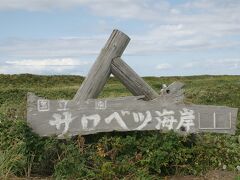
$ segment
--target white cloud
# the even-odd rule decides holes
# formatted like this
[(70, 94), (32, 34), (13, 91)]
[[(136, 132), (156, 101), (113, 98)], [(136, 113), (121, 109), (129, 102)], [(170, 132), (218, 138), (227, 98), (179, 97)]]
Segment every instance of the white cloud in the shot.
[(41, 59), (35, 60), (31, 59), (25, 60), (21, 60), (7, 61), (2, 65), (0, 67), (0, 73), (7, 74), (29, 73), (34, 74), (68, 74), (73, 71), (79, 72), (77, 73), (80, 74), (86, 74), (86, 70), (90, 67), (87, 66), (92, 63), (91, 62), (85, 61), (81, 61), (76, 59), (68, 58), (64, 58), (60, 59)]
[[(126, 51), (130, 54), (148, 54), (165, 51), (183, 51), (197, 49), (204, 49), (234, 46), (239, 46), (239, 40), (232, 36), (240, 35), (240, 1), (230, 0), (214, 0), (210, 1), (206, 0), (190, 0), (183, 3), (171, 3), (165, 0), (160, 1), (146, 0), (67, 0), (34, 0), (0, 0), (0, 10), (13, 10), (17, 9), (28, 10), (35, 10), (39, 11), (46, 10), (50, 11), (58, 8), (62, 9), (82, 7), (89, 9), (92, 13), (102, 17), (115, 17), (116, 20), (125, 19), (143, 20), (143, 27), (147, 24), (152, 24), (140, 35), (129, 35), (132, 37), (131, 48)], [(13, 50), (17, 56), (21, 55), (29, 57), (33, 54), (39, 55), (46, 54), (47, 57), (54, 55), (59, 56), (74, 56), (94, 54), (98, 54), (107, 37), (105, 35), (100, 37), (94, 36), (85, 39), (77, 37), (73, 38), (51, 39), (14, 42), (16, 44), (4, 44), (5, 48), (0, 46), (0, 51), (12, 53)], [(112, 25), (107, 24), (105, 20), (99, 20), (99, 25), (102, 32), (112, 28)]]
[(185, 64), (183, 64), (182, 68), (186, 69), (190, 69), (195, 67), (199, 65), (199, 62), (189, 62)]
[(25, 66), (78, 66), (87, 65), (91, 63), (87, 61), (80, 61), (75, 59), (69, 58), (62, 58), (60, 59), (51, 59), (33, 60), (30, 59), (24, 60), (10, 61), (6, 61), (5, 63), (10, 65)]
[(182, 65), (182, 68), (192, 69), (193, 68), (201, 68), (210, 69), (214, 69), (218, 70), (219, 68), (223, 68), (227, 70), (235, 69), (239, 69), (240, 71), (240, 58), (227, 58), (223, 59), (207, 59), (199, 61), (188, 62), (188, 63)]
[(167, 63), (162, 63), (164, 64), (160, 64), (156, 66), (156, 69), (159, 70), (168, 70), (172, 68), (172, 65), (171, 65)]
[(69, 1), (61, 0), (50, 0), (52, 1), (46, 0), (20, 0), (22, 1), (16, 0), (1, 0), (0, 3), (0, 9), (5, 10), (20, 10), (37, 11), (41, 11), (48, 10), (56, 8), (63, 8), (63, 9), (67, 8), (71, 8), (75, 6), (76, 5), (81, 5), (82, 3), (82, 1), (76, 0), (67, 0)]
[(100, 51), (106, 40), (104, 37), (95, 36), (90, 38), (71, 37), (51, 39), (8, 39), (1, 43), (0, 44), (0, 54), (2, 55), (7, 54), (15, 57), (32, 58), (36, 59), (40, 57), (46, 57), (50, 58), (57, 57), (77, 57), (85, 55), (92, 55), (96, 56)]
[(157, 14), (157, 10), (160, 11), (164, 11), (170, 5), (165, 1), (161, 1), (157, 2), (150, 0), (113, 0), (115, 1), (109, 0), (54, 0), (48, 1), (50, 0), (20, 0), (22, 1), (16, 0), (0, 0), (0, 10), (15, 10), (40, 11), (50, 11), (56, 9), (69, 9), (79, 7), (84, 7), (89, 9), (93, 13), (102, 16), (107, 16), (125, 18), (130, 18), (151, 19), (155, 19)]
[(219, 67), (223, 67), (229, 69), (239, 69), (240, 71), (240, 58), (229, 58), (225, 59), (220, 59), (214, 60), (214, 59), (206, 61), (206, 64), (203, 65), (210, 67), (208, 66), (217, 67), (215, 68)]

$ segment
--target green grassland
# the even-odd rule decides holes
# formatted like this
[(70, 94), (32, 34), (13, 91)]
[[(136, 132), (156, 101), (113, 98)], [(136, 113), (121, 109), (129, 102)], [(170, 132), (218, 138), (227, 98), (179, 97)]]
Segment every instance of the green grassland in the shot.
[[(124, 132), (100, 133), (93, 135), (72, 137), (72, 139), (62, 140), (58, 140), (54, 137), (48, 138), (42, 138), (33, 133), (26, 123), (26, 98), (27, 92), (33, 92), (39, 96), (51, 99), (72, 99), (84, 78), (79, 76), (40, 76), (25, 74), (21, 75), (0, 75), (0, 178), (19, 177), (51, 177), (59, 179), (156, 179), (168, 175), (200, 175), (205, 173), (210, 170), (223, 168), (230, 171), (237, 172), (236, 166), (240, 166), (240, 114), (238, 114), (237, 130), (235, 135), (213, 134), (210, 133), (181, 136), (173, 132), (162, 134), (157, 131), (141, 132)], [(159, 93), (163, 83), (168, 85), (176, 80), (185, 83), (185, 101), (189, 103), (212, 105), (220, 105), (240, 108), (240, 76), (209, 76), (172, 77), (145, 77), (144, 79)], [(106, 97), (126, 96), (130, 94), (126, 88), (116, 79), (112, 77), (109, 80), (99, 98)]]

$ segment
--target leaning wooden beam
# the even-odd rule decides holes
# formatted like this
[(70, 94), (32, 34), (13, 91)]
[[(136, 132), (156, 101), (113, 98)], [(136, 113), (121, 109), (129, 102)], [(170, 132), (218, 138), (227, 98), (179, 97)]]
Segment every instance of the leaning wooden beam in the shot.
[(153, 90), (134, 70), (129, 66), (119, 57), (112, 60), (111, 69), (112, 74), (120, 80), (133, 95), (137, 96), (144, 95), (144, 100), (150, 100), (154, 99), (158, 97), (158, 93)]
[(128, 44), (130, 40), (130, 39), (127, 35), (122, 32), (118, 30), (114, 30), (111, 35), (94, 64), (93, 65), (84, 81), (77, 92), (74, 98), (72, 99), (77, 103), (81, 102), (79, 101), (84, 101), (90, 98), (96, 98), (100, 93), (109, 77), (110, 73), (110, 67), (112, 59), (116, 57), (120, 57)]

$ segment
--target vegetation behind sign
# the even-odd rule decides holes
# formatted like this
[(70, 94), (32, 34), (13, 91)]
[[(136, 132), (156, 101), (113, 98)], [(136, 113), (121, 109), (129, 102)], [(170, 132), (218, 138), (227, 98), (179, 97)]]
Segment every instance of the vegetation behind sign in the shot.
[[(8, 175), (13, 176), (39, 176), (43, 177), (50, 176), (61, 179), (66, 178), (73, 179), (78, 177), (93, 178), (119, 178), (128, 177), (132, 179), (137, 178), (157, 178), (160, 176), (175, 174), (179, 175), (188, 174), (196, 174), (200, 175), (211, 169), (229, 170), (237, 172), (237, 167), (239, 167), (240, 151), (240, 116), (238, 115), (236, 135), (208, 134), (204, 134), (184, 136), (180, 136), (172, 132), (162, 134), (157, 131), (143, 132), (130, 132), (120, 133), (114, 132), (91, 135), (64, 140), (58, 140), (54, 138), (41, 138), (31, 132), (26, 123), (26, 96), (27, 92), (35, 92), (38, 96), (45, 97), (49, 99), (72, 99), (84, 78), (77, 76), (45, 76), (23, 75), (0, 75), (0, 110), (1, 114), (0, 123), (0, 178)], [(180, 81), (186, 84), (185, 88), (186, 102), (198, 104), (226, 106), (240, 108), (240, 76), (194, 76), (192, 77), (160, 77), (162, 78), (151, 77), (143, 78), (158, 92), (162, 84), (170, 84), (175, 81)], [(126, 96), (131, 95), (124, 86), (114, 78), (110, 78), (102, 93), (100, 94), (100, 98)]]

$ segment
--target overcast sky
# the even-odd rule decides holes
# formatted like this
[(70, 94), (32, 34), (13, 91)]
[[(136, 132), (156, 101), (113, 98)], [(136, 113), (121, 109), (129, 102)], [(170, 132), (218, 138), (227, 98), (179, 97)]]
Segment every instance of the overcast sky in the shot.
[(123, 59), (138, 73), (142, 76), (159, 76), (213, 74), (240, 74), (240, 0), (119, 0), (0, 0), (0, 73), (9, 74), (23, 73), (44, 74), (64, 74), (85, 75), (88, 71), (113, 29), (118, 29), (130, 36), (131, 40), (123, 55)]

